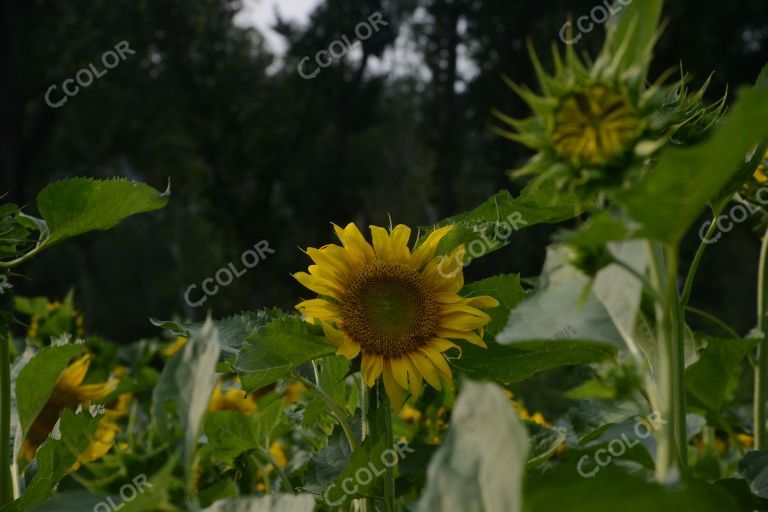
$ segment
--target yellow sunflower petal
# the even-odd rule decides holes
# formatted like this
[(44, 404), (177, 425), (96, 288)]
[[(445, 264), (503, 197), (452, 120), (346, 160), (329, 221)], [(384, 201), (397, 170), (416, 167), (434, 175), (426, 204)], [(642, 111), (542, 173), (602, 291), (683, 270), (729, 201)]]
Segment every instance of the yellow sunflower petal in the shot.
[(348, 251), (347, 256), (353, 265), (361, 265), (374, 260), (375, 256), (373, 248), (365, 239), (354, 223), (349, 223), (344, 229), (334, 224), (334, 228), (345, 249)]
[(468, 304), (473, 307), (483, 309), (492, 309), (497, 307), (501, 304), (493, 297), (489, 296), (479, 296), (475, 297), (469, 297)]
[(77, 388), (84, 380), (89, 368), (92, 358), (92, 354), (85, 354), (76, 360), (61, 372), (57, 380), (57, 386), (67, 389)]
[(420, 349), (421, 351), (432, 363), (446, 381), (452, 386), (452, 374), (449, 366), (442, 353), (428, 347)]
[(397, 411), (401, 409), (404, 402), (404, 397), (403, 390), (395, 380), (392, 374), (392, 368), (389, 360), (385, 360), (382, 373), (383, 380), (386, 391), (393, 409)]
[(348, 342), (347, 337), (340, 331), (336, 329), (330, 325), (326, 322), (321, 322), (322, 328), (326, 337), (332, 345), (336, 347), (340, 347)]
[(392, 374), (395, 380), (401, 388), (405, 389), (409, 389), (408, 376), (409, 364), (408, 360), (404, 359), (390, 359), (389, 363), (392, 369)]
[(392, 261), (392, 250), (390, 236), (386, 229), (381, 227), (372, 225), (370, 228), (373, 247), (375, 251), (377, 259), (385, 261)]
[(440, 309), (439, 315), (443, 317), (454, 315), (468, 315), (483, 319), (487, 325), (490, 320), (490, 316), (486, 313), (465, 303), (457, 303), (444, 305)]
[(411, 233), (411, 229), (403, 224), (395, 226), (390, 235), (391, 261), (403, 264), (407, 264), (411, 257), (410, 251), (408, 245)]
[(441, 390), (441, 383), (437, 372), (431, 361), (423, 353), (417, 352), (411, 352), (409, 356), (413, 364), (418, 370), (421, 375), (432, 387), (438, 390)]
[(343, 356), (350, 360), (354, 359), (360, 352), (361, 346), (355, 342), (347, 338), (345, 343), (338, 347), (336, 354)]
[(460, 331), (444, 328), (438, 328), (436, 331), (437, 336), (444, 338), (457, 339), (463, 339), (481, 347), (486, 348), (486, 345), (483, 339), (476, 332), (466, 331)]
[(363, 354), (361, 365), (361, 372), (367, 386), (372, 387), (382, 371), (383, 367), (383, 357), (375, 354)]
[(481, 316), (477, 316), (461, 313), (452, 313), (440, 316), (440, 327), (444, 329), (449, 329), (459, 331), (472, 331), (484, 327), (489, 321), (490, 317), (487, 315)]
[(321, 295), (327, 296), (338, 299), (340, 295), (337, 287), (333, 284), (324, 279), (309, 274), (305, 272), (298, 272), (292, 275), (300, 283), (305, 287)]
[(322, 319), (320, 320), (335, 321), (340, 315), (340, 310), (339, 306), (324, 299), (310, 299), (302, 302), (296, 305), (296, 309), (303, 314), (312, 317)]
[(438, 229), (429, 234), (427, 238), (418, 247), (412, 254), (409, 264), (412, 268), (419, 270), (431, 260), (434, 256), (440, 242), (453, 228), (452, 224)]
[(73, 393), (80, 401), (97, 400), (107, 396), (115, 390), (119, 384), (119, 380), (112, 380), (105, 383), (84, 385), (79, 386)]

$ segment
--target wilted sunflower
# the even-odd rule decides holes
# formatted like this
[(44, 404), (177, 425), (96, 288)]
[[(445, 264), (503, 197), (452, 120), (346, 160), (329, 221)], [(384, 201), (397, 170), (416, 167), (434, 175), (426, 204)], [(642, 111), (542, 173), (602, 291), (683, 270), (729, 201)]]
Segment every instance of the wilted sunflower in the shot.
[(20, 453), (23, 458), (30, 461), (35, 457), (38, 448), (48, 437), (56, 424), (63, 409), (75, 410), (80, 406), (88, 410), (91, 401), (102, 399), (111, 393), (117, 388), (119, 381), (113, 380), (96, 384), (83, 384), (92, 360), (92, 355), (86, 354), (76, 360), (61, 372), (56, 382), (54, 389), (45, 405), (33, 422), (22, 445)]
[(687, 88), (688, 77), (681, 73), (680, 79), (670, 85), (664, 85), (671, 72), (665, 73), (654, 83), (648, 84), (647, 77), (653, 46), (658, 36), (655, 26), (660, 11), (653, 20), (630, 19), (635, 13), (633, 5), (622, 10), (622, 19), (609, 28), (604, 46), (597, 58), (588, 62), (577, 56), (572, 45), (567, 47), (564, 58), (554, 43), (552, 49), (554, 74), (546, 73), (530, 43), (529, 50), (541, 91), (541, 96), (505, 77), (508, 85), (528, 104), (534, 115), (524, 120), (515, 119), (498, 111), (493, 113), (507, 127), (495, 129), (496, 133), (538, 151), (523, 168), (511, 172), (512, 177), (534, 175), (543, 180), (554, 180), (558, 187), (574, 190), (588, 183), (600, 187), (617, 186), (642, 171), (649, 157), (671, 140), (682, 145), (697, 140), (721, 115), (725, 98), (711, 106), (703, 106), (703, 95), (710, 81), (689, 95)]
[(436, 389), (441, 389), (441, 378), (450, 384), (453, 378), (444, 353), (451, 348), (459, 348), (449, 339), (463, 339), (483, 347), (483, 328), (491, 319), (482, 309), (498, 307), (498, 301), (488, 296), (465, 298), (457, 295), (464, 285), (460, 257), (464, 247), (457, 247), (449, 257), (435, 257), (438, 243), (453, 227), (447, 226), (434, 231), (412, 253), (408, 246), (411, 229), (400, 224), (389, 232), (381, 227), (371, 226), (372, 245), (368, 243), (356, 226), (351, 223), (344, 228), (333, 226), (342, 244), (307, 249), (307, 254), (316, 264), (309, 266), (309, 273), (299, 272), (293, 276), (303, 285), (322, 297), (301, 302), (296, 307), (302, 314), (320, 321), (327, 337), (337, 348), (337, 353), (351, 360), (360, 355), (363, 379), (370, 388), (381, 375), (393, 406), (399, 410), (404, 400), (402, 389), (410, 390), (415, 397), (420, 394), (423, 379)]

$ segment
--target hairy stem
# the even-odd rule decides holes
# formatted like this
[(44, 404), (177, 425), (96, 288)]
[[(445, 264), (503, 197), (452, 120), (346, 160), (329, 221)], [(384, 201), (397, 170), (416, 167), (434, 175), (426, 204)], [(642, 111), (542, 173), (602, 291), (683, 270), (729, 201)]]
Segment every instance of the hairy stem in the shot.
[(754, 378), (755, 382), (754, 395), (754, 417), (755, 449), (764, 451), (768, 446), (768, 431), (766, 427), (766, 391), (768, 391), (768, 334), (766, 330), (766, 298), (768, 273), (766, 267), (768, 263), (768, 229), (762, 239), (759, 262), (758, 277), (757, 316), (757, 328), (762, 334), (762, 339), (758, 347)]
[[(394, 451), (395, 447), (391, 413), (391, 405), (382, 381), (379, 380), (377, 388), (378, 402), (378, 406), (382, 408), (384, 414), (385, 432), (385, 450)], [(393, 467), (387, 464), (386, 469), (384, 487), (384, 502), (385, 506), (384, 510), (387, 512), (396, 512), (396, 499)]]
[(677, 479), (687, 462), (686, 410), (683, 378), (684, 366), (683, 323), (681, 306), (676, 285), (677, 281), (677, 246), (651, 243), (651, 276), (654, 287), (663, 299), (662, 303), (656, 305), (657, 339), (657, 365), (654, 376), (656, 382), (660, 412), (663, 422), (657, 441), (657, 478), (662, 482), (669, 482)]

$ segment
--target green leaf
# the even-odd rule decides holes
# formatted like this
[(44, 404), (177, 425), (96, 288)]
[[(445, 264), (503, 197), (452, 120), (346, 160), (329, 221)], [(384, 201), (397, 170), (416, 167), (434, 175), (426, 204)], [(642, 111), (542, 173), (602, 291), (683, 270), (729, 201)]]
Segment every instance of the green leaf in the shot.
[(38, 470), (22, 497), (23, 502), (26, 507), (45, 500), (55, 486), (65, 475), (80, 456), (91, 443), (102, 416), (92, 416), (87, 412), (76, 414), (70, 410), (66, 409), (62, 412), (60, 425), (61, 439), (49, 438), (38, 451), (36, 458)]
[(260, 430), (258, 418), (236, 411), (218, 411), (207, 415), (204, 429), (210, 447), (216, 457), (224, 461), (230, 461), (242, 453), (251, 450), (259, 448), (264, 445), (260, 441)]
[(760, 342), (756, 339), (720, 339), (709, 337), (705, 337), (707, 345), (699, 353), (699, 360), (687, 368), (685, 372), (685, 378), (686, 388), (690, 396), (710, 411), (719, 412), (733, 401), (735, 393), (739, 385), (743, 371), (741, 364), (745, 357), (751, 353)]
[(90, 231), (111, 229), (126, 217), (163, 208), (167, 204), (170, 189), (162, 193), (147, 185), (122, 179), (104, 180), (97, 180), (86, 178), (75, 178), (54, 183), (46, 187), (38, 194), (37, 201), (38, 209), (46, 223), (50, 234), (43, 245), (47, 247), (67, 239)]
[(466, 285), (461, 291), (461, 295), (465, 297), (474, 297), (484, 295), (492, 296), (500, 303), (500, 307), (485, 311), (492, 317), (485, 330), (489, 335), (494, 336), (505, 326), (511, 310), (515, 308), (525, 297), (526, 293), (521, 284), (519, 274), (507, 274), (492, 277)]
[(134, 498), (129, 500), (117, 494), (108, 496), (96, 495), (83, 491), (69, 491), (56, 494), (47, 501), (37, 504), (27, 511), (32, 512), (74, 512), (110, 510), (114, 512), (144, 512), (150, 510), (171, 510), (170, 498), (168, 490), (173, 481), (172, 473), (177, 463), (176, 457), (170, 457), (160, 470), (149, 479), (145, 474), (132, 474), (131, 478), (127, 478), (121, 486), (124, 496)]
[(266, 326), (248, 339), (233, 366), (239, 373), (243, 387), (248, 393), (277, 381), (305, 362), (321, 357), (331, 355), (335, 352), (335, 348), (329, 344), (323, 336), (310, 331), (310, 325), (296, 316), (284, 315), (269, 322)]
[(569, 338), (604, 341), (623, 347), (623, 340), (606, 308), (591, 290), (592, 283), (588, 277), (569, 263), (573, 253), (568, 248), (561, 246), (553, 246), (548, 249), (546, 261), (541, 276), (538, 289), (510, 313), (506, 328), (497, 337), (497, 341), (502, 344), (514, 344), (520, 341)]
[(431, 227), (423, 227), (419, 230), (425, 236), (440, 227), (450, 224), (454, 225), (454, 229), (444, 237), (438, 248), (438, 254), (446, 254), (459, 245), (464, 243), (469, 258), (473, 259), (483, 256), (501, 248), (510, 243), (516, 231), (542, 223), (557, 223), (582, 214), (585, 207), (578, 199), (563, 192), (557, 192), (547, 184), (535, 189), (528, 187), (517, 198), (513, 198), (508, 190), (502, 190), (471, 211), (445, 219)]
[[(189, 341), (169, 362), (164, 369), (153, 393), (152, 414), (159, 433), (167, 442), (173, 442), (179, 437), (183, 437), (181, 448), (189, 479), (193, 468), (191, 462), (197, 443), (200, 424), (206, 412), (216, 381), (215, 369), (219, 354), (219, 335), (210, 318), (200, 330), (193, 332)], [(179, 436), (176, 427), (177, 423), (181, 429), (181, 436)]]
[(678, 512), (682, 511), (717, 512), (741, 510), (730, 495), (714, 486), (698, 480), (688, 479), (673, 487), (666, 487), (654, 482), (641, 473), (627, 473), (615, 467), (604, 467), (591, 478), (583, 478), (572, 465), (563, 465), (550, 471), (529, 474), (525, 486), (526, 508), (527, 512), (550, 512), (554, 510), (561, 512), (614, 512), (618, 510), (625, 512)]
[(753, 451), (746, 454), (740, 463), (738, 472), (748, 483), (753, 494), (762, 498), (768, 498), (768, 451)]
[(663, 0), (644, 0), (635, 2), (613, 1), (612, 11), (618, 10), (617, 14), (608, 25), (608, 30), (603, 49), (595, 64), (595, 69), (603, 71), (607, 68), (611, 70), (611, 76), (630, 75), (637, 81), (644, 81), (647, 76), (648, 67), (655, 42), (662, 10)]
[(349, 465), (351, 453), (348, 441), (340, 427), (335, 427), (326, 447), (313, 456), (308, 464), (305, 482), (303, 488), (307, 491), (319, 494), (323, 492), (333, 481), (337, 479), (344, 469)]
[(742, 88), (738, 99), (709, 139), (692, 147), (679, 148), (668, 146), (660, 156), (652, 172), (639, 184), (618, 196), (618, 201), (624, 205), (632, 218), (642, 224), (640, 235), (674, 244), (680, 240), (707, 204), (715, 198), (731, 177), (744, 162), (745, 158), (756, 144), (768, 138), (768, 88)]
[[(213, 321), (219, 333), (222, 356), (232, 355), (240, 352), (249, 337), (254, 335), (273, 319), (277, 318), (283, 314), (277, 307), (253, 312), (244, 312)], [(150, 322), (157, 327), (171, 331), (176, 336), (189, 337), (191, 332), (202, 328), (204, 322), (186, 323), (181, 323), (173, 321), (164, 321), (151, 318)]]
[(566, 440), (566, 434), (564, 430), (556, 427), (554, 428), (543, 426), (531, 421), (526, 421), (526, 425), (529, 431), (530, 439), (530, 444), (527, 465), (528, 469), (535, 467), (545, 462), (551, 458), (559, 447)]
[(274, 494), (269, 496), (257, 497), (243, 497), (217, 501), (209, 507), (203, 510), (203, 512), (313, 512), (315, 505), (315, 500), (313, 496), (306, 494), (293, 495), (283, 494)]
[(578, 340), (538, 340), (519, 342), (506, 346), (488, 341), (488, 348), (484, 349), (473, 345), (464, 345), (462, 357), (452, 362), (454, 367), (475, 379), (484, 379), (507, 383), (523, 381), (540, 372), (560, 367), (595, 363), (616, 357), (617, 350), (615, 346), (605, 343), (576, 339)]
[[(340, 473), (326, 489), (322, 496), (325, 502), (335, 510), (345, 507), (350, 499), (367, 497), (376, 498), (383, 498), (384, 488), (382, 478), (386, 471), (388, 465), (407, 454), (407, 452), (397, 451), (397, 457), (385, 455), (387, 448), (383, 434), (386, 428), (384, 421), (384, 409), (378, 408), (371, 433), (352, 453)], [(331, 454), (325, 453), (326, 458)]]
[(429, 466), (427, 486), (419, 502), (417, 510), (421, 512), (463, 512), (471, 510), (482, 510), (486, 512), (518, 512), (522, 510), (522, 484), (528, 451), (528, 438), (525, 426), (505, 395), (502, 388), (495, 384), (465, 381), (453, 412), (451, 426), (443, 444), (437, 451)]
[(22, 369), (16, 381), (16, 391), (19, 419), (22, 431), (26, 435), (31, 425), (45, 405), (53, 390), (60, 374), (67, 366), (69, 362), (83, 350), (83, 346), (71, 344), (62, 346), (45, 347)]

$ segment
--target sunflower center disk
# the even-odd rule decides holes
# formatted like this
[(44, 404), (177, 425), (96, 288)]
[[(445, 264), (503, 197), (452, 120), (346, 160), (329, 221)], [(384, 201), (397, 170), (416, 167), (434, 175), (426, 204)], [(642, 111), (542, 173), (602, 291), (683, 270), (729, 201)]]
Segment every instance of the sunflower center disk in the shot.
[(555, 114), (552, 139), (559, 153), (575, 164), (599, 165), (604, 164), (625, 152), (638, 134), (640, 122), (632, 106), (624, 96), (601, 85), (594, 85), (581, 92), (576, 93), (564, 99)]
[(361, 345), (363, 351), (388, 357), (398, 357), (416, 350), (427, 342), (434, 334), (437, 323), (438, 304), (420, 274), (405, 265), (387, 262), (378, 262), (363, 269), (350, 285), (341, 303), (344, 330), (355, 341)]

